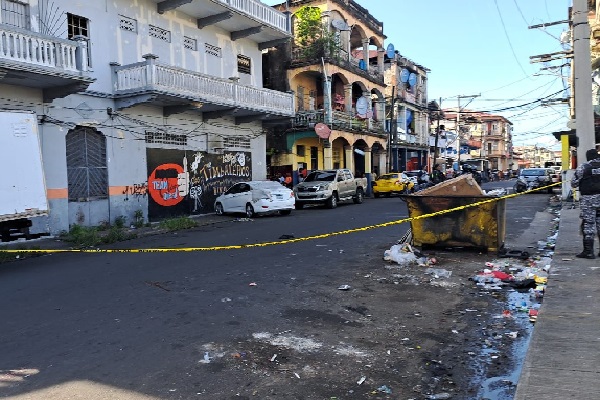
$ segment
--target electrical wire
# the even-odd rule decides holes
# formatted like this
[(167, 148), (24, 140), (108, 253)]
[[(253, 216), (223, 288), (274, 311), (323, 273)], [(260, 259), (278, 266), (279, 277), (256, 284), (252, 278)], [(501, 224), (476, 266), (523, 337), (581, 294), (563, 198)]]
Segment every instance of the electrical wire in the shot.
[(503, 29), (510, 48), (515, 60), (526, 77), (527, 76), (528, 76), (527, 72), (525, 70), (519, 60), (517, 56), (507, 31), (506, 26), (499, 7), (497, 1), (498, 0), (493, 0), (497, 10)]

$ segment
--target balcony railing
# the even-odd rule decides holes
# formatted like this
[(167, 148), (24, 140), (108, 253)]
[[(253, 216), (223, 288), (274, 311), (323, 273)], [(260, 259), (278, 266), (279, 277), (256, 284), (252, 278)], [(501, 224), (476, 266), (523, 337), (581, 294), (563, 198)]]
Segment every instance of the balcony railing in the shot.
[[(332, 128), (334, 129), (356, 131), (368, 131), (374, 133), (383, 133), (384, 129), (383, 122), (375, 121), (377, 120), (361, 119), (357, 118), (351, 113), (339, 111), (332, 111)], [(294, 126), (298, 128), (304, 127), (308, 127), (312, 128), (317, 123), (325, 122), (324, 110), (315, 110), (311, 111), (297, 111), (294, 121)], [(371, 126), (369, 129), (369, 120), (371, 122)]]
[(34, 32), (26, 31), (0, 26), (0, 60), (7, 60), (12, 62), (23, 63), (33, 66), (38, 66), (50, 68), (59, 71), (65, 71), (78, 73), (77, 62), (77, 51), (79, 44), (73, 41), (50, 37)]
[(197, 101), (211, 103), (286, 116), (294, 116), (294, 99), (292, 94), (273, 90), (244, 85), (220, 78), (174, 67), (156, 62), (154, 56), (149, 55), (145, 57), (148, 61), (129, 65), (113, 67), (116, 75), (114, 84), (115, 88), (115, 94), (135, 94), (147, 91), (159, 91), (164, 94), (193, 99)]
[(269, 6), (268, 6), (257, 0), (215, 0), (221, 3), (225, 4), (232, 8), (248, 15), (259, 21), (272, 26), (284, 32), (290, 32), (290, 28), (288, 24), (288, 17), (281, 12)]

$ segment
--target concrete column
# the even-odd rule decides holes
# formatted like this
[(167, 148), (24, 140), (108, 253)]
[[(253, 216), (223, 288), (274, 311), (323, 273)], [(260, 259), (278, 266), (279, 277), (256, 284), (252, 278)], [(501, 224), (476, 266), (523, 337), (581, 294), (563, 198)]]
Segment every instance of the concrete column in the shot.
[(365, 174), (367, 181), (367, 187), (365, 188), (366, 194), (369, 198), (372, 194), (371, 183), (373, 179), (372, 178), (372, 173), (371, 175), (372, 167), (372, 153), (371, 148), (366, 148), (365, 150), (364, 148), (365, 166)]
[(368, 71), (369, 65), (369, 39), (367, 38), (362, 40), (363, 54), (363, 59), (365, 63), (365, 70)]
[(367, 118), (367, 130), (371, 130), (373, 125), (372, 110), (371, 93), (367, 91), (365, 91), (364, 93), (363, 91), (363, 95), (367, 100), (367, 106), (368, 104), (367, 112), (367, 116), (370, 115), (372, 116)]
[(156, 61), (159, 57), (157, 55), (151, 54), (146, 54), (142, 56), (146, 61), (146, 65), (147, 73), (146, 77), (147, 81), (147, 85), (150, 86), (154, 85), (155, 81), (155, 67)]
[(350, 113), (352, 113), (352, 84), (349, 84), (344, 86), (345, 104), (345, 112)]
[(348, 169), (354, 173), (354, 163), (353, 146), (349, 145), (351, 146), (344, 146), (345, 158), (345, 164), (344, 168)]
[(388, 156), (387, 152), (384, 151), (377, 154), (379, 158), (379, 175), (390, 172), (388, 170), (388, 166), (389, 164), (387, 160), (387, 156)]
[(378, 48), (377, 65), (379, 73), (383, 75), (384, 71), (384, 61), (385, 49), (381, 47)]
[(331, 142), (327, 140), (327, 141), (324, 142), (323, 147), (323, 168), (326, 169), (331, 169), (333, 168), (332, 147)]
[[(73, 38), (77, 42), (76, 55), (76, 67), (79, 71), (86, 72), (88, 69), (88, 42), (85, 36), (78, 35)], [(60, 62), (64, 61), (61, 54), (61, 56), (56, 58), (61, 61)]]

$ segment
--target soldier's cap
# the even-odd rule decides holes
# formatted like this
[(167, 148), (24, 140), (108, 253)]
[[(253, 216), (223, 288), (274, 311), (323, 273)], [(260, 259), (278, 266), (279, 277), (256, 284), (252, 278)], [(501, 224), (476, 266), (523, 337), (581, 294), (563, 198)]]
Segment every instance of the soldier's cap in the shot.
[(595, 159), (600, 158), (600, 155), (597, 149), (591, 149), (586, 152), (586, 157), (587, 161), (590, 161)]

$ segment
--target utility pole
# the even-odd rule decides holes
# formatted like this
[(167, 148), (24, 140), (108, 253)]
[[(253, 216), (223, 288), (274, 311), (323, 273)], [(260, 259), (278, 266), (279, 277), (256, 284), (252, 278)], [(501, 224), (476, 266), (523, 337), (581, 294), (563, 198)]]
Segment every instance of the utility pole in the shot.
[(592, 88), (590, 42), (590, 27), (588, 21), (588, 0), (573, 0), (573, 6), (572, 10), (573, 20), (574, 76), (575, 104), (575, 118), (576, 134), (578, 139), (577, 152), (578, 156), (577, 161), (578, 166), (585, 162), (584, 156), (584, 152), (595, 147), (595, 138), (594, 121), (592, 101)]
[(442, 99), (440, 96), (439, 103), (437, 113), (437, 125), (435, 138), (434, 147), (434, 153), (433, 166), (435, 169), (436, 161), (437, 163), (438, 151), (438, 145), (440, 130), (440, 124), (442, 105)]
[(392, 86), (391, 110), (390, 128), (390, 132), (388, 146), (388, 167), (387, 171), (388, 173), (392, 171), (393, 160), (392, 159), (392, 144), (395, 143), (395, 137), (397, 134), (397, 121), (395, 117), (395, 102), (396, 98), (395, 93), (395, 86)]
[(458, 103), (457, 118), (457, 128), (456, 126), (458, 145), (458, 154), (457, 161), (459, 170), (460, 168), (460, 141), (462, 134), (461, 136), (460, 127), (460, 111), (461, 113), (460, 100), (462, 98), (469, 98), (471, 99), (468, 104), (464, 106), (466, 107), (474, 98), (481, 96), (482, 95), (479, 94), (475, 95), (461, 95), (457, 96)]

